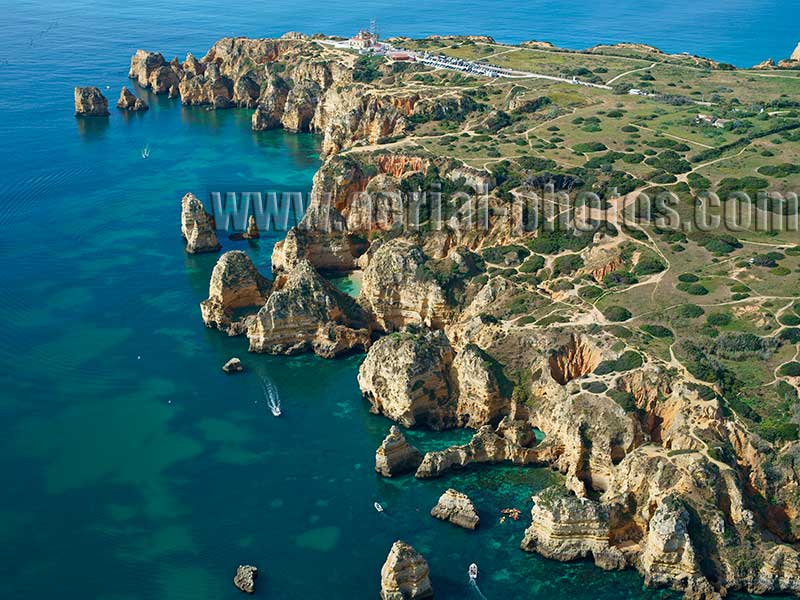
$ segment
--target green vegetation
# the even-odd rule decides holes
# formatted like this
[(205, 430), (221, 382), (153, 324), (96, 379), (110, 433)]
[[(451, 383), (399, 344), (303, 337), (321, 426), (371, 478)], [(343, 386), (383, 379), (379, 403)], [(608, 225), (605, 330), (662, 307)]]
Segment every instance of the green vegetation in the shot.
[(603, 312), (604, 316), (610, 321), (616, 322), (620, 322), (625, 321), (631, 318), (632, 316), (631, 312), (625, 308), (621, 306), (608, 306)]

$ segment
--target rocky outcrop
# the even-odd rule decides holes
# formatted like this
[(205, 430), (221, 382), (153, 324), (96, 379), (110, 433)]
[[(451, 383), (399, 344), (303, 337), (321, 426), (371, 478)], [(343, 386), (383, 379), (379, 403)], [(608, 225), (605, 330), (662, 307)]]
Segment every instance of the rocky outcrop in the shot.
[(790, 56), (790, 60), (796, 61), (800, 61), (800, 43), (798, 43), (796, 47)]
[(215, 108), (228, 108), (234, 106), (234, 83), (230, 78), (223, 76), (217, 63), (207, 63), (204, 74), (185, 78), (178, 83), (179, 91), (182, 104), (190, 106), (211, 106)]
[(433, 589), (429, 577), (429, 568), (426, 560), (410, 545), (402, 541), (395, 541), (381, 570), (381, 600), (416, 600), (433, 597)]
[(251, 594), (255, 593), (255, 580), (259, 571), (256, 567), (249, 565), (240, 565), (233, 580), (236, 587), (243, 592)]
[(480, 519), (471, 500), (468, 496), (453, 489), (447, 489), (439, 499), (435, 507), (431, 511), (431, 516), (441, 520), (448, 521), (453, 524), (466, 529), (475, 530), (479, 524)]
[(359, 369), (358, 382), (363, 395), (370, 403), (372, 412), (382, 414), (406, 427), (423, 425), (436, 429), (444, 429), (455, 425), (455, 402), (450, 393), (448, 375), (454, 354), (443, 332), (429, 332), (418, 334), (409, 332), (391, 334), (375, 343)]
[(710, 596), (714, 594), (714, 589), (702, 573), (699, 564), (699, 560), (689, 534), (690, 515), (680, 499), (673, 495), (669, 495), (661, 500), (648, 525), (648, 531), (639, 560), (641, 570), (645, 576), (645, 583), (650, 586), (657, 587), (669, 586), (691, 592), (694, 597)]
[(323, 279), (308, 261), (301, 261), (291, 272), (276, 279), (272, 293), (247, 329), (250, 351), (274, 354), (295, 354), (311, 350), (320, 356), (328, 358), (355, 350), (366, 350), (370, 344), (370, 330), (366, 316), (350, 297), (336, 290), (330, 283)]
[(503, 417), (509, 414), (510, 406), (511, 384), (506, 379), (499, 364), (476, 345), (468, 343), (456, 356), (453, 362), (451, 376), (454, 381), (456, 390), (450, 393), (457, 396), (456, 415), (458, 426), (477, 428), (486, 424), (497, 425)]
[(375, 470), (385, 477), (390, 477), (416, 471), (422, 460), (422, 454), (414, 447), (410, 445), (399, 428), (393, 425), (390, 429), (389, 433), (376, 451), (375, 460)]
[(116, 106), (118, 109), (132, 112), (145, 111), (149, 109), (149, 107), (143, 99), (136, 97), (133, 93), (129, 91), (127, 87), (123, 86), (121, 90), (120, 96)]
[(181, 232), (185, 242), (185, 248), (188, 253), (216, 252), (221, 248), (215, 232), (216, 227), (214, 219), (205, 209), (201, 201), (191, 193), (187, 193), (182, 199), (181, 212)]
[(242, 372), (244, 369), (240, 359), (236, 357), (230, 359), (223, 365), (222, 370), (226, 373), (230, 374)]
[(396, 239), (383, 244), (375, 253), (364, 272), (362, 288), (358, 302), (374, 315), (377, 325), (386, 332), (397, 331), (408, 325), (423, 325), (433, 328), (441, 328), (452, 312), (448, 305), (445, 291), (434, 278), (425, 276), (423, 268), (428, 259), (419, 246), (408, 240)]
[(250, 215), (248, 220), (248, 224), (247, 229), (243, 235), (244, 239), (260, 239), (260, 233), (257, 225), (256, 220), (254, 215)]
[[(444, 450), (428, 452), (414, 475), (418, 478), (432, 478), (441, 476), (449, 470), (455, 468), (462, 468), (469, 465), (485, 463), (492, 464), (508, 461), (520, 465), (540, 464), (552, 458), (552, 454), (542, 453), (539, 449), (520, 444), (519, 429), (513, 426), (511, 420), (504, 420), (495, 431), (489, 426), (481, 427), (468, 444), (450, 447)], [(529, 445), (533, 443), (532, 430), (530, 437), (525, 440)], [(530, 427), (522, 422), (521, 426), (530, 430)]]
[(222, 255), (213, 269), (209, 285), (209, 297), (200, 304), (203, 321), (207, 327), (213, 327), (234, 335), (242, 334), (253, 320), (255, 312), (265, 304), (269, 295), (271, 286), (270, 282), (260, 274), (247, 254), (241, 251), (230, 251)]
[(496, 425), (511, 411), (511, 387), (498, 364), (478, 347), (470, 344), (456, 354), (443, 332), (419, 332), (407, 331), (393, 334), (381, 339), (371, 347), (359, 370), (358, 380), (363, 395), (370, 403), (372, 411), (382, 414), (406, 427), (421, 425), (437, 429), (456, 427), (480, 427), (487, 424)]
[(108, 106), (108, 102), (98, 88), (93, 87), (74, 87), (74, 98), (75, 114), (78, 116), (109, 116)]
[(626, 561), (621, 551), (615, 547), (610, 546), (610, 531), (608, 509), (601, 504), (584, 498), (579, 498), (569, 493), (560, 486), (554, 486), (545, 490), (533, 497), (532, 521), (525, 533), (521, 546), (523, 550), (537, 552), (548, 558), (565, 561), (592, 556), (597, 565), (606, 569), (620, 569), (625, 567)]
[(166, 62), (163, 56), (159, 53), (150, 52), (140, 49), (131, 57), (130, 67), (128, 76), (132, 79), (136, 79), (137, 83), (143, 88), (147, 88), (151, 87), (151, 79), (161, 67), (165, 66)]

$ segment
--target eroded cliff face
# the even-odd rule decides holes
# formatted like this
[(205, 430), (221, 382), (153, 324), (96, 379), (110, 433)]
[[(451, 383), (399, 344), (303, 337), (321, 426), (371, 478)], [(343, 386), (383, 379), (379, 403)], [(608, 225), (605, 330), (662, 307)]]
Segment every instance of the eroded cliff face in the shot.
[[(231, 335), (243, 334), (256, 311), (265, 304), (270, 292), (271, 282), (261, 275), (247, 254), (241, 251), (230, 251), (222, 255), (213, 269), (209, 287), (209, 297), (200, 304), (202, 318), (207, 327), (217, 328)], [(246, 309), (250, 309), (250, 315), (246, 315)]]
[(443, 331), (417, 333), (407, 331), (386, 336), (374, 344), (360, 368), (358, 378), (363, 395), (370, 403), (373, 412), (379, 412), (407, 427), (422, 425), (436, 429), (459, 427), (479, 428), (485, 425), (497, 426), (501, 419), (511, 412), (510, 390), (497, 364), (477, 347), (469, 345), (456, 354)]
[[(352, 65), (325, 60), (317, 46), (299, 35), (277, 40), (221, 39), (202, 60), (166, 63), (160, 55), (136, 53), (130, 75), (160, 93), (180, 92), (185, 103), (254, 107), (253, 128), (322, 132), (326, 160), (314, 180), (311, 205), (300, 226), (291, 230), (273, 252), (274, 285), (267, 289), (254, 267), (237, 257), (224, 260), (203, 311), (208, 323), (238, 333), (246, 329), (252, 351), (290, 354), (308, 350), (326, 356), (370, 348), (357, 377), (370, 408), (407, 427), (471, 427), (477, 430), (469, 443), (425, 454), (414, 474), (426, 479), (476, 463), (546, 464), (564, 474), (564, 486), (538, 494), (522, 547), (561, 560), (589, 557), (604, 569), (637, 568), (651, 587), (671, 586), (693, 598), (713, 598), (739, 588), (755, 593), (800, 592), (798, 473), (800, 443), (776, 449), (724, 414), (719, 398), (658, 359), (641, 355), (624, 341), (583, 320), (558, 326), (522, 325), (510, 308), (536, 294), (522, 281), (493, 276), (474, 253), (484, 247), (526, 242), (525, 233), (514, 230), (508, 205), (490, 191), (488, 228), (479, 231), (446, 226), (438, 230), (399, 233), (408, 208), (396, 203), (396, 193), (438, 172), (455, 186), (494, 187), (487, 172), (396, 147), (380, 150), (368, 146), (383, 138), (402, 135), (414, 114), (460, 115), (473, 109), (472, 100), (458, 95), (430, 97), (423, 93), (388, 94), (352, 81)], [(395, 547), (384, 568), (384, 598), (424, 597), (428, 593), (427, 566), (408, 547)], [(375, 469), (388, 476), (411, 470), (421, 457), (393, 430), (378, 450)], [(583, 274), (599, 280), (620, 266), (621, 254), (612, 239), (583, 252)], [(357, 303), (332, 288), (317, 271), (363, 270), (363, 287)], [(207, 215), (192, 210), (186, 229), (196, 248), (214, 248)], [(258, 314), (236, 321), (229, 317), (245, 304), (260, 306)], [(544, 441), (536, 444), (534, 427), (545, 433)]]
[(214, 219), (205, 209), (201, 201), (191, 193), (187, 193), (182, 199), (181, 210), (181, 232), (185, 242), (185, 249), (189, 253), (217, 252), (221, 247), (216, 235), (216, 227)]
[(420, 270), (429, 259), (420, 247), (405, 239), (391, 240), (380, 246), (364, 271), (362, 287), (358, 302), (374, 315), (377, 325), (386, 332), (397, 331), (410, 324), (420, 324), (437, 329), (442, 328), (445, 321), (452, 313), (448, 305), (445, 291), (435, 279), (422, 277)]
[(367, 317), (349, 296), (338, 291), (320, 275), (308, 261), (302, 261), (286, 275), (277, 279), (267, 300), (247, 329), (250, 351), (274, 354), (294, 354), (311, 350), (322, 357), (332, 357), (355, 350), (364, 350), (370, 346), (370, 331)]
[(107, 99), (103, 95), (97, 87), (89, 86), (91, 87), (74, 87), (74, 103), (76, 116), (99, 116), (101, 117), (109, 115)]
[(427, 562), (423, 556), (407, 543), (398, 540), (393, 545), (381, 570), (381, 600), (419, 600), (433, 597), (433, 589), (429, 577), (429, 568)]
[[(768, 479), (796, 490), (792, 459), (796, 449), (788, 446), (774, 456), (754, 439), (722, 415), (718, 399), (700, 394), (694, 385), (657, 363), (636, 364), (614, 338), (598, 331), (591, 335), (577, 328), (521, 332), (486, 326), (482, 333), (460, 340), (458, 351), (440, 334), (394, 334), (376, 344), (361, 369), (358, 382), (374, 409), (407, 425), (444, 426), (455, 424), (477, 426), (487, 404), (461, 409), (459, 391), (469, 389), (470, 402), (482, 394), (458, 383), (459, 356), (468, 356), (477, 339), (482, 354), (526, 372), (510, 396), (494, 395), (492, 403), (504, 417), (496, 430), (486, 423), (468, 444), (426, 454), (415, 475), (426, 479), (475, 463), (549, 464), (565, 474), (565, 486), (534, 500), (532, 522), (521, 547), (563, 561), (587, 556), (605, 569), (637, 568), (651, 587), (672, 587), (692, 598), (713, 598), (731, 588), (756, 592), (798, 592), (798, 555), (789, 543), (795, 541), (796, 519), (789, 496)], [(409, 354), (393, 345), (391, 352), (380, 352), (382, 345), (390, 338), (415, 350)], [(532, 436), (534, 426), (544, 431), (545, 440), (536, 446)], [(587, 381), (608, 392), (585, 392)], [(470, 375), (480, 372), (470, 359)], [(404, 377), (404, 386), (391, 385)]]

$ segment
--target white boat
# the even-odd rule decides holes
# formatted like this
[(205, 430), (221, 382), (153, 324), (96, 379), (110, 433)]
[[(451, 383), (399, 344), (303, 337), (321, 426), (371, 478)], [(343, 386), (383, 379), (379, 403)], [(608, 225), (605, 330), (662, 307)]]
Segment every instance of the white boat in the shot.
[(478, 576), (478, 569), (477, 564), (473, 563), (469, 566), (468, 573), (468, 574), (471, 580), (476, 580)]
[(374, 502), (374, 507), (377, 512), (384, 512), (384, 509), (380, 503), (376, 502)]
[(141, 153), (142, 159), (146, 159), (149, 157), (150, 153), (150, 151), (149, 146), (146, 146), (142, 151)]
[(273, 416), (277, 417), (281, 416), (281, 410), (279, 406), (271, 406), (270, 409), (273, 415)]

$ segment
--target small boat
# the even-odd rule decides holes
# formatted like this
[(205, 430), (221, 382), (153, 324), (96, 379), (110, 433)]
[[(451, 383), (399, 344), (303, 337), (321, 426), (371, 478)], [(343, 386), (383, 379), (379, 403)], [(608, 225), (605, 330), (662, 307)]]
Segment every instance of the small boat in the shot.
[(374, 502), (373, 507), (374, 505), (375, 510), (380, 513), (384, 512), (384, 508), (382, 506), (379, 502)]
[(477, 579), (478, 575), (478, 569), (477, 564), (473, 563), (469, 566), (468, 573), (468, 574), (471, 580), (475, 581)]
[(149, 146), (144, 146), (146, 147), (142, 150), (141, 155), (142, 159), (147, 159), (150, 155), (150, 151)]
[(273, 416), (278, 417), (282, 415), (281, 410), (279, 406), (271, 406), (270, 409), (273, 415)]

